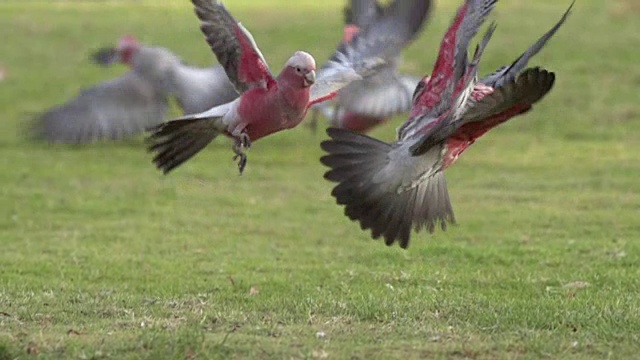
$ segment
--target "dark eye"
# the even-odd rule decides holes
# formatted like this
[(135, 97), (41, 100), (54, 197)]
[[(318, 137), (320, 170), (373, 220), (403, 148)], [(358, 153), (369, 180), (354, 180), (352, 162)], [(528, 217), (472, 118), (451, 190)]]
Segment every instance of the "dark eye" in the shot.
[(300, 67), (297, 67), (295, 68), (296, 72), (300, 73), (302, 70)]

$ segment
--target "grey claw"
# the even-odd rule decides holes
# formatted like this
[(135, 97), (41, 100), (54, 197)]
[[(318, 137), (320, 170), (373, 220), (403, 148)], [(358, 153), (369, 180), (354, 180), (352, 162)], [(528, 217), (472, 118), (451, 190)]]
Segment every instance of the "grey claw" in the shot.
[(249, 136), (245, 133), (243, 133), (237, 138), (233, 148), (235, 155), (233, 158), (234, 161), (238, 160), (238, 168), (241, 176), (247, 163), (247, 156), (244, 150), (251, 148), (251, 142)]

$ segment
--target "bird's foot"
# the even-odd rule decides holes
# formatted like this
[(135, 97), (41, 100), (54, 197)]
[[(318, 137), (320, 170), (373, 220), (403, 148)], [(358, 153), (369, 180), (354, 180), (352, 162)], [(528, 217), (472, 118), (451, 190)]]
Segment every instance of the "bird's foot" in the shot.
[(249, 137), (245, 132), (237, 138), (233, 148), (235, 155), (233, 158), (234, 161), (238, 160), (238, 168), (241, 176), (247, 163), (247, 156), (244, 149), (249, 149), (251, 146), (251, 142)]
[(249, 149), (251, 146), (251, 141), (247, 133), (241, 133), (238, 139), (238, 144), (243, 148)]
[(233, 158), (233, 159), (235, 162), (238, 158), (238, 165), (239, 173), (241, 176), (243, 172), (247, 162), (247, 155), (243, 152), (241, 153), (237, 153)]

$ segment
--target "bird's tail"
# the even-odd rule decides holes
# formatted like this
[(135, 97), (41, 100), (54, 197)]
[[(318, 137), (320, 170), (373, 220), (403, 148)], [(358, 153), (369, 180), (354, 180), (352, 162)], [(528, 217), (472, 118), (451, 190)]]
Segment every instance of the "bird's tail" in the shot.
[(149, 145), (148, 150), (155, 153), (153, 161), (158, 168), (166, 174), (192, 157), (204, 148), (220, 134), (218, 123), (221, 117), (207, 117), (201, 118), (190, 116), (174, 120), (149, 129), (152, 133), (147, 139)]
[[(338, 183), (332, 192), (338, 204), (345, 206), (345, 215), (354, 221), (359, 221), (362, 229), (370, 229), (373, 239), (383, 236), (388, 246), (399, 240), (401, 248), (406, 248), (409, 243), (412, 226), (419, 232), (423, 227), (432, 233), (439, 224), (444, 230), (447, 222), (455, 222), (453, 212), (448, 195), (444, 173), (438, 172), (428, 175), (429, 159), (413, 157), (400, 158), (405, 150), (362, 134), (330, 127), (327, 132), (331, 138), (320, 145), (329, 154), (321, 157), (321, 162), (331, 169), (324, 174), (325, 179)], [(423, 181), (421, 174), (430, 178)]]

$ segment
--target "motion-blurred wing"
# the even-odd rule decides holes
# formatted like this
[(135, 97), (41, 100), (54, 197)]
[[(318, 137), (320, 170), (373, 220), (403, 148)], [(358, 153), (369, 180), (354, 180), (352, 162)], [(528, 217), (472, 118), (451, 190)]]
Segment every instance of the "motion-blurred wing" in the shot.
[(132, 71), (118, 78), (104, 82), (82, 91), (77, 97), (61, 105), (55, 107), (38, 116), (34, 121), (32, 132), (33, 137), (57, 143), (71, 143), (75, 144), (88, 143), (104, 139), (120, 139), (141, 133), (148, 127), (162, 122), (168, 107), (166, 98), (162, 95), (157, 93), (151, 85)]
[(339, 92), (336, 102), (343, 109), (350, 112), (377, 118), (385, 118), (410, 111), (412, 103), (412, 95), (420, 79), (416, 77), (398, 75), (394, 70), (389, 69), (367, 78), (350, 84)]
[(208, 68), (201, 68), (184, 65), (176, 69), (173, 79), (174, 83), (173, 89), (176, 97), (183, 110), (184, 114), (190, 114), (199, 113), (209, 109), (232, 101), (238, 97), (239, 95), (228, 78), (225, 71), (221, 66), (217, 66)]
[(423, 26), (431, 7), (431, 1), (427, 0), (395, 1), (382, 19), (359, 33), (348, 43), (342, 42), (334, 54), (320, 70), (316, 84), (311, 88), (310, 105), (333, 98), (337, 91), (353, 81), (371, 76), (386, 66), (391, 66), (401, 51)]
[(195, 12), (201, 23), (200, 27), (209, 45), (220, 63), (224, 68), (229, 79), (238, 92), (242, 93), (248, 89), (256, 87), (266, 87), (275, 82), (271, 74), (266, 61), (257, 46), (250, 32), (227, 11), (223, 4), (215, 0), (192, 0), (195, 7)]
[(374, 23), (383, 15), (384, 9), (376, 0), (351, 0), (349, 4), (344, 9), (345, 24), (349, 24), (356, 25), (358, 28), (363, 29)]

